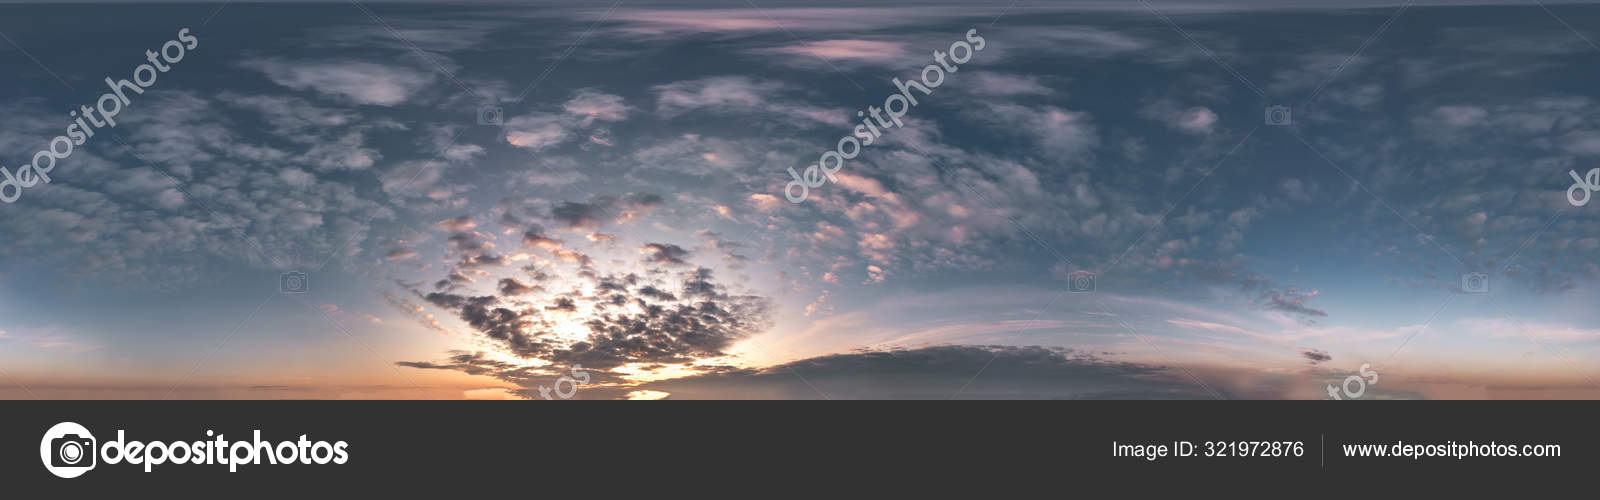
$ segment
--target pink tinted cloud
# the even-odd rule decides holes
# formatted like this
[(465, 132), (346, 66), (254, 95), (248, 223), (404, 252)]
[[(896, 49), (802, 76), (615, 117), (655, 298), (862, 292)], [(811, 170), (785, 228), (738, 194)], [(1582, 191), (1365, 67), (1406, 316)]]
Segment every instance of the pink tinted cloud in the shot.
[(798, 43), (776, 48), (763, 50), (762, 52), (801, 57), (800, 62), (811, 62), (813, 57), (819, 57), (832, 61), (848, 61), (872, 63), (889, 63), (904, 59), (907, 53), (905, 45), (897, 42), (853, 39), (835, 39), (804, 43)]

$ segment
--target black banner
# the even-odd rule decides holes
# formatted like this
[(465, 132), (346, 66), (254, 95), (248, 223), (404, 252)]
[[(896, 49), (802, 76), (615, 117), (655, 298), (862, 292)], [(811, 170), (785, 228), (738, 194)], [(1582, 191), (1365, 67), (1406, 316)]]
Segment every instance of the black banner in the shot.
[[(73, 498), (94, 491), (298, 491), (310, 487), (412, 496), (430, 490), (525, 492), (564, 485), (645, 494), (746, 485), (759, 488), (872, 486), (940, 490), (939, 484), (1031, 488), (1086, 482), (1181, 489), (1188, 483), (1155, 481), (1151, 478), (1239, 479), (1241, 489), (1267, 482), (1346, 483), (1376, 477), (1421, 483), (1453, 478), (1517, 478), (1576, 482), (1600, 465), (1600, 444), (1591, 428), (1595, 402), (1437, 402), (1415, 403), (1263, 402), (712, 402), (531, 404), (524, 402), (4, 402), (0, 410), (6, 417), (0, 447), (5, 481), (32, 492), (53, 492)], [(80, 476), (60, 478), (43, 462), (79, 460)], [(63, 422), (77, 423), (92, 435), (46, 436)]]

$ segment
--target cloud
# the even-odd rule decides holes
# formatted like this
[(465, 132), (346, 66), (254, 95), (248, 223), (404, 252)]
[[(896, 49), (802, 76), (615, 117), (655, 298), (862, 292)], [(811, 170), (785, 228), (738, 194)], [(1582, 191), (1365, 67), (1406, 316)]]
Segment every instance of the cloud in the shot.
[(0, 330), (0, 346), (11, 345), (25, 345), (33, 348), (59, 351), (76, 354), (99, 350), (105, 347), (103, 344), (89, 339), (79, 333), (55, 326), (48, 326), (36, 328), (13, 329), (9, 331)]
[(537, 285), (530, 285), (515, 278), (503, 278), (499, 282), (498, 292), (503, 296), (514, 296), (525, 295), (530, 293), (543, 291), (544, 289)]
[[(642, 286), (601, 293), (551, 297), (543, 304), (504, 296), (468, 296), (437, 292), (417, 294), (429, 302), (454, 313), (484, 337), (502, 346), (509, 355), (567, 366), (579, 364), (602, 371), (631, 363), (687, 365), (700, 359), (722, 357), (733, 344), (765, 329), (769, 325), (767, 300), (762, 297), (726, 294), (707, 268), (700, 268), (679, 275), (679, 295), (673, 296), (660, 293), (636, 293)], [(467, 372), (458, 361), (447, 364), (412, 362), (401, 365), (423, 368), (455, 367)], [(502, 376), (508, 367), (497, 364), (486, 368), (473, 362), (473, 370), (494, 370)], [(575, 339), (570, 325), (581, 325), (581, 334)]]
[(1195, 107), (1184, 111), (1178, 118), (1176, 125), (1178, 129), (1193, 133), (1208, 133), (1212, 131), (1218, 119), (1217, 115), (1209, 109), (1204, 107)]
[(524, 232), (522, 239), (522, 243), (527, 246), (549, 249), (555, 249), (562, 248), (562, 241), (551, 237), (547, 235), (541, 226), (536, 225)]
[(605, 224), (607, 219), (621, 223), (660, 207), (664, 201), (660, 196), (647, 193), (633, 193), (621, 197), (609, 196), (598, 196), (587, 202), (562, 202), (550, 210), (551, 218), (569, 228), (590, 230), (598, 228)]
[(849, 39), (832, 39), (814, 41), (807, 43), (796, 43), (774, 48), (755, 49), (754, 53), (770, 57), (779, 57), (779, 62), (803, 66), (825, 66), (824, 60), (836, 64), (873, 64), (887, 66), (907, 61), (910, 53), (905, 43), (879, 40)]
[(436, 224), (437, 226), (451, 232), (465, 232), (472, 231), (477, 228), (477, 224), (473, 219), (471, 215), (462, 215), (457, 217), (443, 220)]
[(991, 127), (1004, 130), (1033, 139), (1035, 147), (1044, 154), (1061, 158), (1073, 159), (1085, 157), (1100, 141), (1090, 113), (1070, 110), (1054, 106), (1032, 106), (1015, 103), (987, 103), (987, 112), (975, 118), (989, 123)]
[(586, 126), (595, 121), (614, 122), (624, 120), (633, 108), (625, 103), (620, 96), (608, 94), (590, 89), (582, 89), (563, 106), (563, 110), (568, 114), (582, 118), (580, 124)]
[(779, 81), (757, 81), (745, 76), (716, 76), (693, 80), (680, 81), (653, 87), (657, 95), (657, 114), (669, 119), (693, 111), (721, 114), (752, 114), (773, 120), (789, 123), (798, 117), (817, 124), (842, 125), (846, 123), (844, 112), (795, 103), (779, 97), (794, 93), (789, 86)]
[(429, 369), (453, 369), (474, 375), (490, 374), (517, 369), (513, 363), (489, 359), (486, 353), (480, 352), (474, 352), (454, 351), (446, 363), (418, 362), (397, 362), (396, 365), (406, 367)]
[(232, 92), (225, 92), (217, 96), (218, 101), (260, 114), (279, 136), (293, 137), (323, 129), (352, 125), (358, 121), (358, 114), (352, 111), (318, 106), (305, 99), (293, 96), (243, 95)]
[(371, 229), (366, 222), (380, 223), (395, 218), (391, 206), (354, 187), (362, 181), (360, 172), (345, 170), (340, 178), (322, 178), (311, 164), (319, 159), (259, 145), (265, 143), (297, 144), (311, 151), (343, 151), (344, 156), (324, 156), (321, 160), (343, 160), (343, 168), (364, 166), (365, 148), (355, 147), (354, 132), (328, 134), (317, 126), (338, 121), (307, 120), (304, 132), (282, 138), (273, 135), (302, 125), (238, 130), (226, 109), (241, 101), (215, 101), (192, 92), (152, 90), (141, 97), (141, 113), (127, 115), (128, 125), (118, 131), (132, 150), (107, 138), (96, 147), (75, 153), (71, 159), (75, 174), (70, 181), (50, 185), (52, 195), (9, 207), (30, 222), (11, 224), (19, 218), (0, 219), (0, 230), (7, 234), (6, 258), (35, 259), (42, 265), (66, 264), (59, 269), (67, 276), (92, 276), (105, 286), (125, 283), (141, 290), (169, 289), (216, 278), (223, 270), (241, 267), (276, 268), (300, 265), (313, 268), (330, 258), (349, 265), (362, 247), (342, 243), (365, 238)]
[(1261, 335), (1238, 327), (1212, 322), (1180, 318), (1178, 319), (1168, 319), (1167, 322), (1176, 326), (1201, 329), (1220, 332), (1234, 333), (1244, 335), (1255, 337)]
[(1331, 360), (1332, 356), (1325, 351), (1317, 349), (1307, 348), (1300, 351), (1300, 355), (1311, 362), (1312, 365), (1323, 363)]
[(512, 145), (537, 151), (556, 145), (564, 143), (574, 136), (573, 132), (567, 128), (566, 121), (560, 115), (537, 113), (512, 118), (504, 123), (506, 131), (505, 140)]
[(349, 319), (376, 324), (381, 324), (384, 322), (379, 318), (369, 314), (345, 311), (334, 304), (323, 304), (318, 306), (321, 311), (333, 317), (341, 319)]
[(769, 100), (769, 95), (780, 91), (785, 87), (782, 83), (774, 81), (757, 82), (743, 76), (722, 76), (686, 81), (676, 82), (655, 87), (657, 94), (658, 112), (667, 116), (677, 115), (689, 110), (704, 108), (725, 109), (731, 108), (744, 109), (762, 108)]
[[(601, 226), (631, 222), (665, 204), (660, 196), (642, 192), (618, 196), (598, 196), (582, 202), (564, 201), (551, 204), (508, 202), (491, 210), (507, 237), (519, 238), (522, 246), (546, 250), (552, 259), (523, 254), (506, 257), (482, 252), (494, 248), (497, 237), (469, 217), (455, 217), (435, 225), (448, 236), (444, 253), (463, 255), (429, 291), (404, 281), (397, 281), (409, 294), (459, 320), (494, 350), (486, 355), (456, 353), (448, 361), (414, 361), (400, 364), (412, 368), (447, 369), (493, 376), (522, 387), (517, 394), (527, 396), (535, 387), (528, 381), (552, 368), (581, 365), (602, 379), (602, 388), (630, 374), (669, 370), (695, 373), (701, 361), (723, 358), (734, 344), (771, 327), (770, 300), (720, 281), (709, 267), (688, 267), (690, 250), (673, 244), (652, 242), (618, 245), (619, 235), (597, 233)], [(635, 261), (592, 257), (545, 233), (546, 224), (588, 235), (576, 242), (604, 255), (611, 249), (637, 248), (645, 257)], [(472, 276), (489, 278), (481, 285)], [(528, 262), (519, 267), (508, 266), (514, 262)]]
[(1148, 103), (1139, 109), (1139, 116), (1159, 122), (1177, 131), (1193, 134), (1209, 134), (1215, 130), (1218, 119), (1218, 115), (1209, 108), (1204, 106), (1185, 105), (1170, 99), (1160, 99)]
[(874, 30), (921, 23), (952, 15), (930, 9), (912, 10), (883, 8), (769, 8), (760, 10), (748, 9), (625, 9), (616, 13), (613, 18), (623, 23), (619, 31), (630, 35), (654, 37), (703, 33), (735, 34), (785, 30), (808, 31), (822, 30), (837, 31)]
[(827, 315), (833, 313), (833, 306), (828, 302), (829, 294), (829, 290), (823, 290), (821, 294), (812, 302), (805, 307), (805, 315), (810, 316), (817, 314)]
[(683, 265), (688, 264), (683, 260), (690, 252), (674, 244), (648, 243), (640, 251), (646, 255), (645, 261), (649, 263), (671, 265)]
[(1326, 317), (1327, 313), (1320, 309), (1308, 307), (1305, 303), (1318, 295), (1318, 291), (1302, 292), (1294, 288), (1282, 289), (1264, 290), (1261, 296), (1267, 309), (1280, 311), (1304, 317)]
[(310, 90), (362, 104), (385, 106), (394, 106), (405, 102), (420, 90), (433, 82), (434, 76), (430, 73), (404, 66), (389, 65), (357, 60), (293, 61), (278, 58), (247, 59), (239, 65), (258, 71), (275, 83), (298, 90)]
[(555, 112), (535, 112), (511, 118), (504, 123), (506, 141), (515, 146), (537, 151), (564, 144), (577, 137), (609, 134), (599, 123), (623, 121), (633, 109), (619, 96), (596, 91), (592, 89), (581, 89)]
[(972, 87), (971, 93), (978, 93), (997, 96), (1050, 96), (1056, 92), (1043, 84), (1040, 78), (1035, 76), (987, 71), (980, 71), (973, 75), (977, 81)]
[(1115, 398), (1162, 399), (1210, 399), (1202, 387), (1173, 376), (1163, 367), (1109, 361), (1069, 348), (953, 345), (909, 349), (867, 350), (816, 357), (758, 369), (737, 369), (645, 384), (639, 388), (670, 393), (674, 399), (819, 399), (824, 395), (831, 399), (948, 399), (959, 390), (963, 399), (1092, 399)]
[(626, 394), (625, 399), (632, 400), (658, 400), (670, 398), (670, 393), (660, 391), (644, 390), (633, 391)]

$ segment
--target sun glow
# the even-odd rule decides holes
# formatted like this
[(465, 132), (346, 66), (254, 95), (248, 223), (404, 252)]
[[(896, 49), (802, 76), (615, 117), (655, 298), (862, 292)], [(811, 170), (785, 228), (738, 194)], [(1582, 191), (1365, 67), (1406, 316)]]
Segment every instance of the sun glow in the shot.
[(628, 400), (660, 400), (665, 399), (670, 396), (670, 393), (659, 391), (647, 390), (631, 391), (626, 396)]
[(552, 321), (551, 330), (555, 335), (555, 337), (568, 344), (581, 342), (587, 339), (591, 333), (589, 328), (577, 314), (564, 313)]
[(614, 368), (612, 372), (620, 375), (629, 382), (637, 384), (690, 376), (700, 373), (693, 365), (653, 365), (646, 363), (631, 363)]

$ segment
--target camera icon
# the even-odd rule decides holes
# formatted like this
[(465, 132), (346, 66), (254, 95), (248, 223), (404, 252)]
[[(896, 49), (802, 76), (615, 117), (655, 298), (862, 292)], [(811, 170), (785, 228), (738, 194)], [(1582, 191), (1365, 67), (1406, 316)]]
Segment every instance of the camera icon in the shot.
[(65, 478), (77, 477), (96, 467), (98, 454), (95, 437), (83, 426), (73, 422), (62, 422), (56, 424), (46, 431), (40, 442), (40, 457), (43, 465), (49, 472), (58, 477)]
[(477, 118), (479, 125), (486, 125), (499, 126), (503, 124), (503, 109), (499, 106), (486, 105), (479, 108), (477, 114)]
[(280, 275), (280, 293), (306, 293), (308, 290), (308, 278), (306, 274), (301, 272), (288, 272)]
[(51, 447), (54, 451), (51, 458), (51, 467), (93, 467), (96, 463), (95, 442), (93, 438), (74, 434), (69, 434), (56, 438), (51, 441)]
[(1072, 274), (1069, 279), (1069, 292), (1078, 293), (1091, 293), (1095, 291), (1096, 287), (1096, 275), (1086, 271), (1079, 271)]
[(1288, 106), (1280, 105), (1276, 105), (1265, 108), (1265, 124), (1271, 126), (1286, 126), (1292, 124), (1292, 110)]
[(1475, 272), (1463, 274), (1461, 278), (1461, 290), (1465, 293), (1487, 293), (1490, 287), (1488, 275), (1483, 273)]

